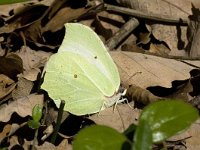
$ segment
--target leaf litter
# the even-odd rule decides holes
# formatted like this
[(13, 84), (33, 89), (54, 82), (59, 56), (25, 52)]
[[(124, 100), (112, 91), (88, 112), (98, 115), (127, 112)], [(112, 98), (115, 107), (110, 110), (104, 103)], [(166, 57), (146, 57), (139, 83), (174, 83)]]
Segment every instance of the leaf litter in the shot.
[[(17, 133), (21, 130), (27, 131), (26, 123), (32, 112), (32, 108), (37, 104), (45, 105), (44, 117), (42, 121), (41, 131), (43, 131), (51, 124), (55, 124), (56, 116), (52, 110), (51, 112), (49, 107), (56, 108), (51, 101), (47, 103), (46, 93), (39, 91), (39, 86), (42, 81), (41, 76), (42, 69), (50, 56), (57, 51), (64, 35), (63, 24), (67, 22), (76, 21), (91, 26), (102, 37), (109, 48), (109, 43), (117, 31), (120, 36), (122, 27), (128, 21), (124, 16), (135, 17), (124, 12), (118, 14), (112, 13), (120, 10), (106, 11), (98, 0), (91, 3), (84, 2), (78, 5), (77, 2), (64, 3), (61, 1), (37, 1), (2, 6), (1, 17), (3, 23), (0, 27), (0, 37), (4, 40), (1, 41), (0, 58), (0, 96), (1, 100), (0, 111), (0, 122), (2, 123), (0, 137), (3, 142), (9, 135), (10, 141), (9, 149), (16, 147), (20, 145), (19, 137), (25, 140), (24, 149), (28, 149), (32, 143), (33, 137), (24, 136)], [(132, 123), (136, 123), (142, 108), (136, 103), (141, 103), (145, 106), (155, 100), (165, 97), (170, 97), (177, 98), (182, 97), (185, 101), (189, 102), (200, 94), (198, 91), (200, 83), (199, 74), (197, 70), (194, 76), (191, 72), (199, 69), (200, 60), (193, 57), (198, 56), (199, 51), (193, 47), (198, 47), (198, 42), (194, 43), (192, 49), (185, 50), (186, 45), (192, 41), (198, 41), (190, 39), (198, 38), (197, 34), (193, 37), (186, 37), (187, 24), (179, 25), (178, 20), (175, 24), (170, 24), (172, 20), (167, 20), (169, 24), (161, 23), (163, 24), (155, 23), (153, 18), (150, 22), (145, 22), (146, 17), (141, 17), (143, 20), (137, 26), (133, 26), (131, 34), (127, 35), (125, 39), (119, 43), (114, 43), (114, 49), (119, 50), (110, 52), (111, 55), (118, 67), (120, 74), (122, 84), (127, 88), (132, 85), (128, 90), (130, 106), (126, 103), (116, 105), (118, 109), (109, 108), (97, 114), (92, 115), (86, 118), (97, 124), (101, 124), (110, 126), (122, 132)], [(138, 10), (151, 16), (158, 15), (162, 23), (162, 18), (182, 18), (184, 20), (189, 16), (198, 15), (191, 11), (193, 6), (190, 1), (181, 1), (181, 3), (170, 1), (154, 1), (147, 5), (147, 1), (123, 1), (117, 0), (119, 5)], [(199, 149), (197, 133), (200, 129), (198, 122), (186, 131), (182, 137), (174, 137), (175, 141), (193, 136), (185, 140), (187, 149)], [(71, 147), (70, 140), (66, 139), (62, 135), (56, 146), (47, 141), (41, 141), (42, 136), (41, 133), (38, 137), (37, 149), (66, 149), (66, 147)], [(69, 130), (73, 130), (69, 137), (74, 135), (84, 126), (82, 118), (78, 118), (80, 123), (75, 131), (72, 126)], [(128, 52), (120, 51), (125, 45)], [(64, 125), (68, 120), (68, 117), (62, 120)], [(177, 59), (172, 59), (171, 56), (178, 56)], [(53, 117), (48, 120), (49, 115)], [(191, 60), (188, 59), (191, 53)], [(160, 91), (166, 94), (159, 94)], [(194, 6), (198, 6), (197, 1)], [(13, 118), (16, 113), (18, 116)], [(182, 6), (177, 7), (180, 3)], [(54, 109), (55, 113), (58, 110)], [(37, 11), (42, 13), (36, 13)]]

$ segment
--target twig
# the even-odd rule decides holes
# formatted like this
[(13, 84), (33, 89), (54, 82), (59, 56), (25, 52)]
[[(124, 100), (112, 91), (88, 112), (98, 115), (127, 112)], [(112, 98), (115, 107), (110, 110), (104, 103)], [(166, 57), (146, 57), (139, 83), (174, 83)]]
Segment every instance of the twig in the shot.
[[(140, 52), (143, 54), (154, 56), (156, 56), (169, 59), (174, 59), (180, 61), (187, 61), (185, 60), (195, 61), (200, 60), (200, 57), (199, 56), (195, 57), (185, 56), (180, 56), (168, 55), (164, 56), (166, 55), (155, 54), (150, 52)], [(134, 53), (139, 53), (137, 52), (136, 52)]]
[(169, 23), (184, 25), (188, 25), (188, 21), (186, 18), (180, 19), (182, 18), (172, 18), (165, 16), (166, 17), (161, 16), (161, 17), (157, 15), (153, 14), (150, 15), (137, 10), (127, 8), (123, 7), (116, 6), (108, 4), (104, 4), (104, 5), (106, 8), (106, 10), (115, 12), (124, 14), (139, 18), (141, 18), (151, 20), (162, 22)]
[(109, 49), (112, 50), (125, 38), (139, 25), (139, 21), (137, 19), (133, 18), (131, 18), (127, 23), (123, 25), (119, 31), (115, 33), (115, 35), (106, 41), (106, 44)]
[(37, 128), (34, 135), (33, 143), (31, 149), (32, 150), (36, 150), (36, 147), (35, 146), (37, 141), (38, 131), (40, 129)]
[(61, 100), (61, 101), (58, 114), (56, 125), (51, 139), (51, 143), (54, 144), (59, 130), (62, 118), (64, 105), (65, 105), (65, 101), (63, 100)]

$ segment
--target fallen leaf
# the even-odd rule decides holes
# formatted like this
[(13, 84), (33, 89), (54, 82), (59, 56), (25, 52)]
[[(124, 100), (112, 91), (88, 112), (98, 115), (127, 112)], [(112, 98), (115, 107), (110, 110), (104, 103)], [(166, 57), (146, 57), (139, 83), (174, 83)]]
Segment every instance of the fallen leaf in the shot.
[(41, 67), (43, 67), (48, 59), (52, 53), (48, 52), (40, 51), (35, 51), (29, 48), (30, 47), (23, 46), (25, 47), (22, 47), (20, 51), (16, 53), (23, 61), (23, 64), (24, 70), (29, 70)]
[(4, 104), (0, 106), (0, 121), (5, 122), (9, 121), (12, 114), (15, 112), (22, 117), (31, 116), (32, 114), (32, 110), (35, 105), (38, 104), (42, 106), (43, 106), (43, 95), (32, 94), (26, 97), (21, 98), (14, 101), (10, 101), (8, 104)]
[(29, 141), (25, 139), (23, 141), (23, 146), (22, 143), (20, 140), (20, 137), (14, 136), (13, 135), (10, 139), (10, 144), (8, 148), (9, 149), (20, 149), (29, 150), (31, 145), (32, 145), (32, 141)]
[(194, 7), (196, 6), (192, 5), (192, 10), (193, 14), (189, 16), (189, 23), (187, 33), (188, 42), (189, 41), (187, 46), (186, 49), (190, 57), (197, 57), (199, 56), (200, 58), (200, 52), (199, 48), (200, 44), (199, 42), (200, 34), (200, 18), (199, 20), (200, 14), (200, 10)]
[[(19, 11), (11, 17), (6, 21), (5, 25), (0, 28), (0, 33), (9, 33), (13, 32), (17, 29), (22, 29), (20, 28), (26, 27), (30, 25), (35, 21), (40, 18), (41, 14), (43, 14), (47, 8), (47, 6), (42, 5), (38, 5), (36, 4), (34, 5), (28, 5), (21, 7), (20, 11)], [(33, 18), (31, 19), (29, 18)], [(34, 18), (34, 21), (33, 19)]]
[(21, 58), (17, 55), (13, 53), (11, 53), (5, 57), (4, 56), (0, 56), (0, 74), (2, 74), (6, 75), (10, 78), (14, 80), (17, 80), (17, 75), (23, 72), (23, 63)]
[(197, 120), (196, 122), (191, 125), (191, 127), (184, 132), (180, 134), (174, 136), (169, 139), (171, 141), (175, 141), (183, 139), (187, 139), (184, 141), (186, 142), (185, 146), (186, 146), (188, 150), (196, 150), (200, 149), (199, 139), (200, 137), (200, 120)]
[(163, 44), (155, 44), (151, 43), (150, 46), (149, 52), (162, 56), (166, 56), (170, 53), (170, 49), (168, 48)]
[(12, 136), (9, 141), (10, 141), (10, 144), (8, 148), (11, 149), (16, 145), (20, 145), (18, 141), (18, 137), (16, 136)]
[(16, 85), (16, 84), (13, 80), (6, 76), (2, 74), (0, 74), (0, 99), (11, 93), (14, 89)]
[(154, 102), (161, 99), (161, 97), (158, 97), (154, 95), (149, 91), (145, 89), (143, 89), (140, 87), (133, 85), (131, 85), (127, 90), (126, 97), (127, 97), (129, 101), (133, 101), (141, 103), (146, 105), (150, 103)]
[(66, 139), (64, 139), (56, 148), (56, 150), (67, 150), (65, 149), (69, 150), (72, 150), (72, 147), (68, 144), (68, 140)]
[(18, 78), (17, 86), (12, 92), (12, 96), (14, 100), (21, 99), (19, 98), (28, 97), (26, 96), (30, 95), (30, 93), (32, 89), (33, 85), (33, 82), (23, 78), (24, 77), (19, 77), (21, 78)]
[(117, 130), (121, 132), (122, 132), (129, 127), (130, 124), (135, 123), (138, 118), (139, 114), (139, 111), (140, 110), (131, 108), (132, 106), (133, 108), (133, 102), (132, 102), (128, 104), (118, 104), (116, 109), (114, 111), (112, 106), (102, 111), (98, 114), (95, 114), (89, 117), (89, 119), (93, 120), (96, 123), (100, 125), (106, 125), (116, 129)]
[(11, 129), (11, 125), (10, 124), (6, 124), (3, 129), (1, 133), (0, 134), (0, 142), (2, 142), (2, 141), (9, 133)]
[[(191, 11), (191, 1), (185, 0), (175, 0), (177, 1), (169, 0), (158, 0), (154, 1), (142, 0), (138, 1), (124, 0), (117, 0), (121, 5), (129, 7), (144, 13), (151, 18), (151, 16), (157, 16), (157, 18), (162, 18), (166, 20), (174, 19), (178, 21), (181, 19), (187, 20), (188, 15), (192, 14)], [(183, 50), (187, 43), (186, 33), (187, 27), (185, 26), (179, 26), (177, 22), (177, 27), (176, 25), (161, 24), (159, 23), (154, 23), (150, 22), (150, 23), (152, 34), (157, 40), (166, 42), (171, 51), (169, 55), (177, 55), (181, 56), (186, 55), (185, 51)], [(159, 20), (162, 21), (162, 19)]]
[[(145, 89), (146, 88), (150, 86), (160, 86), (170, 88), (172, 85), (172, 81), (177, 80), (185, 80), (190, 78), (190, 72), (192, 69), (196, 69), (196, 67), (193, 67), (182, 62), (177, 60), (164, 58), (155, 56), (138, 53), (124, 52), (110, 52), (111, 55), (117, 65), (119, 70), (122, 83), (127, 87), (128, 85), (135, 84), (135, 85)], [(200, 61), (198, 61), (198, 66), (200, 66)]]
[(41, 71), (39, 68), (32, 68), (34, 69), (26, 70), (24, 71), (22, 77), (30, 81), (36, 81), (38, 77), (38, 74), (42, 72)]
[[(57, 148), (54, 144), (47, 142), (45, 142), (41, 145), (37, 145), (36, 148), (38, 150), (46, 150), (44, 149), (49, 150), (56, 150)], [(65, 149), (61, 149), (59, 150), (63, 150)], [(64, 148), (67, 149), (67, 147)]]

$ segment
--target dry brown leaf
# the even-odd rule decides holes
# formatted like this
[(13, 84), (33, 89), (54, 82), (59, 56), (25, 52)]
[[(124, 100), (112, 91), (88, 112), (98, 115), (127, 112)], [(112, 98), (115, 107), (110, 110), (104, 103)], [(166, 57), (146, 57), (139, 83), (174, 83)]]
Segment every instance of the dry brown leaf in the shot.
[(98, 35), (104, 37), (100, 39), (102, 39), (102, 41), (105, 41), (109, 39), (112, 35), (113, 34), (111, 29), (108, 29), (103, 26), (102, 22), (99, 18), (97, 15), (92, 23), (93, 24), (91, 25), (95, 27), (95, 31)]
[[(117, 0), (119, 3), (130, 8), (141, 11), (144, 13), (148, 14), (149, 16), (153, 15), (157, 15), (159, 17), (166, 18), (175, 18), (177, 19), (182, 18), (187, 19), (188, 15), (192, 14), (191, 13), (191, 1), (185, 0), (175, 0), (177, 1), (171, 0), (150, 0), (152, 1), (144, 0), (140, 0), (135, 1), (129, 0)], [(151, 26), (151, 31), (155, 38), (161, 41), (162, 41), (166, 42), (171, 50), (171, 55), (180, 55), (182, 56), (187, 54), (183, 51), (184, 46), (187, 46), (181, 44), (187, 44), (186, 31), (187, 26), (183, 27), (185, 26), (177, 27), (179, 28), (178, 30), (176, 26), (161, 24), (154, 24), (149, 26)], [(178, 33), (180, 36), (180, 38), (177, 37)], [(183, 41), (186, 43), (179, 43)]]
[(5, 122), (9, 121), (12, 114), (15, 112), (21, 116), (21, 117), (25, 117), (29, 115), (30, 117), (32, 114), (32, 110), (35, 105), (38, 104), (42, 106), (43, 106), (43, 95), (32, 94), (26, 97), (21, 98), (14, 101), (10, 101), (8, 104), (4, 104), (0, 106), (0, 121)]
[[(36, 68), (43, 67), (48, 59), (52, 53), (48, 52), (40, 51), (35, 51), (29, 48), (24, 46), (20, 51), (16, 53), (16, 54), (20, 56), (23, 61), (23, 64), (24, 70), (30, 70)], [(37, 71), (36, 73), (38, 73)]]
[(20, 145), (18, 141), (18, 137), (16, 136), (12, 136), (9, 141), (10, 141), (10, 145), (9, 145), (8, 149), (10, 149), (14, 146), (16, 145)]
[(191, 82), (192, 81), (188, 80), (186, 82), (178, 87), (177, 86), (177, 90), (172, 94), (166, 97), (170, 98), (175, 99), (173, 98), (178, 99), (188, 102), (193, 98), (189, 93), (191, 93), (193, 90), (193, 85), (192, 87)]
[(29, 70), (25, 70), (23, 73), (22, 77), (30, 81), (36, 81), (39, 73), (41, 73), (41, 70), (38, 68), (33, 68)]
[(21, 124), (14, 123), (11, 125), (11, 129), (10, 130), (8, 135), (7, 133), (7, 136), (11, 136), (12, 135), (19, 129), (25, 125), (26, 125), (26, 122)]
[(189, 24), (187, 32), (188, 41), (189, 41), (187, 46), (186, 48), (190, 57), (197, 57), (199, 56), (200, 58), (200, 52), (199, 48), (200, 44), (199, 40), (200, 36), (200, 18), (199, 20), (200, 14), (200, 10), (196, 8), (195, 7), (194, 5), (192, 8), (192, 10), (193, 14), (189, 16), (190, 21)]
[(6, 124), (3, 129), (1, 133), (0, 134), (0, 142), (2, 142), (2, 141), (9, 133), (11, 129), (12, 125), (8, 124)]
[(11, 53), (5, 57), (4, 56), (0, 56), (0, 74), (4, 74), (8, 76), (10, 78), (15, 80), (17, 79), (17, 75), (23, 72), (23, 66), (22, 59), (17, 55), (13, 53)]
[[(16, 3), (4, 5), (0, 5), (0, 11), (1, 9), (0, 15), (8, 17), (10, 20), (10, 12), (12, 11), (14, 15), (19, 13), (20, 12), (25, 8), (29, 6), (30, 6), (30, 1), (26, 1), (24, 2)], [(48, 6), (55, 0), (41, 0), (43, 1), (35, 0), (31, 0), (31, 3), (34, 4), (42, 4)]]
[(174, 136), (169, 139), (171, 141), (175, 141), (183, 139), (187, 139), (185, 140), (186, 142), (186, 144), (185, 144), (187, 148), (187, 150), (199, 150), (200, 148), (199, 140), (200, 138), (200, 120), (197, 120), (196, 122), (191, 125), (189, 129), (188, 129), (184, 132), (180, 134)]
[(26, 96), (30, 95), (31, 89), (32, 91), (33, 83), (33, 82), (26, 79), (22, 77), (20, 77), (19, 79), (18, 77), (17, 88), (15, 88), (12, 92), (12, 96), (14, 100), (21, 99), (19, 98), (28, 97)]
[[(43, 144), (39, 146), (37, 144), (36, 149), (39, 150), (56, 150), (57, 149), (55, 145), (51, 143), (47, 142), (44, 142)], [(66, 147), (64, 148), (67, 150), (69, 149), (67, 149), (66, 148)], [(64, 150), (64, 149), (60, 149), (63, 150)]]
[(139, 116), (139, 111), (140, 110), (131, 108), (132, 106), (133, 108), (133, 102), (130, 103), (130, 107), (128, 104), (118, 104), (116, 109), (114, 111), (112, 106), (102, 111), (98, 114), (95, 114), (89, 117), (89, 119), (93, 120), (96, 123), (102, 125), (106, 125), (116, 129), (117, 130), (121, 132), (122, 132), (129, 127), (130, 124), (135, 123)]
[(6, 76), (2, 74), (0, 74), (0, 99), (4, 97), (12, 92), (16, 85), (16, 84), (13, 80)]
[[(176, 60), (163, 58), (155, 56), (138, 53), (124, 52), (111, 52), (112, 57), (116, 63), (118, 67), (119, 70), (122, 83), (127, 87), (127, 85), (135, 84), (135, 85), (145, 89), (146, 88), (150, 86), (159, 86), (166, 87), (170, 88), (172, 86), (171, 82), (175, 80), (182, 80), (189, 79), (190, 77), (190, 71), (196, 68)], [(196, 66), (200, 66), (200, 61), (198, 61), (198, 65)]]
[(127, 44), (125, 44), (121, 46), (121, 51), (127, 51), (132, 52), (145, 53), (145, 50), (139, 47), (135, 44), (131, 43)]
[[(64, 7), (60, 9), (52, 19), (47, 23), (45, 27), (42, 28), (42, 32), (48, 31), (55, 32), (61, 29), (65, 23), (71, 21), (75, 19), (77, 19), (82, 15), (84, 14), (92, 8), (88, 8), (82, 7), (74, 9), (70, 6), (67, 7)], [(69, 15), (66, 15), (67, 14)]]
[(143, 43), (141, 44), (146, 44), (150, 42), (151, 39), (150, 34), (151, 36), (151, 32), (147, 33), (140, 33), (139, 36), (139, 43), (136, 44), (138, 44)]
[[(43, 33), (47, 32), (52, 33), (50, 32), (55, 32), (61, 30), (63, 27), (64, 23), (69, 22), (75, 19), (77, 19), (89, 11), (93, 7), (86, 7), (87, 1), (82, 1), (82, 3), (75, 3), (78, 4), (78, 8), (76, 4), (74, 9), (74, 3), (70, 2), (69, 3), (62, 0), (57, 0), (49, 7), (41, 18), (32, 24), (27, 28), (23, 32), (26, 38), (27, 39), (33, 42), (42, 44), (46, 44), (48, 40), (43, 37)], [(60, 39), (60, 36), (57, 36), (59, 37), (54, 39), (54, 45), (55, 45), (59, 42), (55, 42), (58, 39)], [(54, 35), (50, 34), (52, 36), (51, 39), (52, 41), (53, 36)]]
[[(48, 8), (47, 7), (43, 5), (39, 5), (35, 4), (37, 5), (28, 5), (24, 6), (15, 14), (7, 20), (6, 25), (2, 26), (0, 29), (0, 33), (10, 33), (18, 29), (20, 29), (24, 27), (26, 27), (30, 25), (35, 21), (39, 19), (41, 15), (46, 11), (44, 10)], [(38, 11), (37, 12), (37, 13), (34, 12)], [(30, 19), (31, 18), (33, 19)]]
[(187, 135), (192, 137), (190, 139), (189, 137), (186, 141), (186, 145), (188, 150), (196, 150), (200, 149), (199, 138), (200, 140), (200, 125), (199, 123), (195, 123), (185, 132), (189, 134)]
[(14, 136), (13, 136), (11, 137), (9, 143), (10, 141), (10, 144), (8, 148), (9, 149), (18, 149), (29, 150), (32, 143), (32, 141), (29, 141), (25, 139), (24, 138), (23, 145), (20, 144), (22, 143), (19, 138), (20, 137)]
[(7, 124), (5, 125), (3, 130), (0, 134), (0, 142), (2, 142), (2, 140), (11, 136), (19, 129), (21, 129), (19, 128), (23, 126), (27, 123), (19, 124), (21, 125), (14, 123), (12, 124)]
[[(183, 50), (186, 45), (187, 42), (186, 33), (187, 28), (182, 26), (181, 28), (180, 26), (181, 33), (178, 33), (176, 26), (169, 26), (160, 24), (156, 24), (151, 26), (152, 28), (152, 33), (155, 38), (160, 41), (164, 41), (168, 46), (170, 49), (171, 50), (169, 54), (171, 55), (178, 56), (187, 56), (187, 53)], [(181, 38), (179, 39), (177, 38), (177, 34), (180, 34), (181, 36)]]
[(56, 148), (56, 150), (67, 150), (65, 149), (69, 150), (72, 150), (72, 147), (68, 144), (68, 140), (66, 139), (64, 139)]
[[(38, 14), (42, 15), (45, 10), (43, 9), (48, 6), (52, 3), (53, 0), (46, 0), (39, 2), (37, 1), (39, 0), (32, 0), (30, 4), (29, 0), (28, 2), (15, 3), (13, 4), (4, 5), (0, 5), (1, 14), (4, 15), (4, 19), (6, 22), (4, 26), (0, 27), (0, 33), (10, 33), (17, 29), (27, 26), (31, 24), (40, 17)], [(37, 13), (34, 12), (38, 11), (37, 12)]]
[(157, 55), (166, 56), (170, 53), (170, 50), (163, 44), (155, 44), (151, 43), (150, 46), (149, 52), (153, 53)]
[(162, 98), (160, 97), (158, 97), (154, 95), (149, 91), (145, 89), (143, 89), (137, 86), (133, 85), (131, 85), (127, 90), (126, 96), (130, 102), (130, 100), (133, 101), (134, 101), (145, 104), (146, 105), (153, 102), (154, 102), (158, 100)]

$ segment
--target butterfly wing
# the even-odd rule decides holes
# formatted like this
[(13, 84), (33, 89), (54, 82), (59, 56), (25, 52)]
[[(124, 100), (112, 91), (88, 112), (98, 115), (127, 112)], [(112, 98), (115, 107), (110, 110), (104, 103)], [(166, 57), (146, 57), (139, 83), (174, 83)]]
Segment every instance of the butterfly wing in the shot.
[[(44, 81), (41, 87), (43, 89), (47, 91), (48, 91), (49, 96), (54, 100), (58, 108), (61, 100), (65, 100), (65, 106), (64, 110), (68, 111), (73, 114), (78, 115), (82, 115), (94, 113), (100, 111), (106, 98), (101, 92), (86, 75), (82, 69), (81, 68), (82, 63), (81, 58), (79, 60), (77, 64), (76, 60), (76, 56), (71, 57), (68, 53), (64, 52), (60, 52), (50, 57), (48, 63), (45, 68), (45, 76)], [(83, 61), (85, 60), (82, 57)]]
[[(63, 41), (58, 51), (58, 52), (65, 51), (69, 53), (69, 55), (74, 54), (80, 55), (82, 59), (83, 58), (89, 62), (89, 66), (87, 65), (83, 64), (82, 67), (86, 74), (101, 91), (105, 96), (111, 96), (116, 92), (118, 91), (120, 84), (120, 79), (118, 71), (116, 66), (103, 43), (96, 33), (90, 28), (84, 25), (77, 23), (68, 23), (65, 25), (66, 29), (66, 33)], [(76, 60), (77, 62), (80, 60)], [(90, 67), (91, 64), (92, 67)]]
[(113, 61), (102, 42), (96, 34), (90, 28), (80, 24), (75, 23), (71, 23), (66, 25), (66, 33), (63, 42), (60, 47), (57, 54), (54, 54), (49, 60), (45, 68), (45, 74), (44, 81), (41, 88), (47, 91), (50, 97), (54, 100), (58, 107), (60, 100), (65, 100), (66, 104), (64, 110), (68, 111), (76, 115), (83, 115), (98, 112), (102, 109), (104, 109), (104, 104), (108, 97), (112, 97), (118, 90), (120, 82), (119, 74), (116, 66)]

